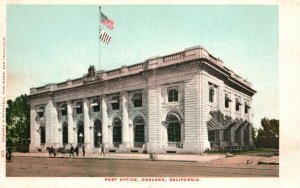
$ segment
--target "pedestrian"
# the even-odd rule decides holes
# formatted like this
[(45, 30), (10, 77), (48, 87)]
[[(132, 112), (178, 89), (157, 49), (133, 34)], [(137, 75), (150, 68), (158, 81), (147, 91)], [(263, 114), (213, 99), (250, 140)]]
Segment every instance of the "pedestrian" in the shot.
[(85, 146), (83, 144), (82, 148), (83, 156), (85, 156)]
[(83, 144), (82, 146), (82, 154), (83, 158), (85, 154), (85, 148)]
[(100, 155), (103, 155), (101, 154), (105, 155), (104, 146), (105, 145), (101, 144), (101, 151)]
[(79, 155), (79, 149), (78, 144), (75, 148), (76, 157), (77, 156)]
[(70, 157), (71, 155), (74, 156), (74, 149), (73, 145), (71, 145), (70, 152)]

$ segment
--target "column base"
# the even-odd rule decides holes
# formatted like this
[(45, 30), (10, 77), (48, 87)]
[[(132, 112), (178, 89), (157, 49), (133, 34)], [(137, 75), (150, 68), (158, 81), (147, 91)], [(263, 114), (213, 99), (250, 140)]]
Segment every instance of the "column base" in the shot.
[(34, 152), (38, 152), (38, 151), (37, 148), (38, 150), (37, 146), (33, 145), (35, 144), (30, 144), (29, 147), (29, 152), (33, 153)]
[(58, 143), (54, 143), (52, 144), (54, 149), (55, 147), (56, 149), (62, 147), (62, 144)]
[(104, 146), (104, 148), (109, 148), (110, 146), (110, 144), (108, 143), (102, 143)]
[(196, 142), (184, 142), (183, 145), (183, 151), (184, 153), (193, 154), (201, 154), (205, 151), (201, 148), (201, 142), (199, 142), (199, 144)]
[[(93, 153), (93, 150), (90, 143), (84, 143), (85, 149), (87, 154), (88, 153)], [(82, 150), (82, 147), (81, 148)]]
[(204, 152), (211, 149), (210, 144), (211, 143), (207, 140), (205, 141), (203, 141), (203, 148), (200, 147), (203, 152)]
[(147, 144), (146, 142), (147, 153), (160, 153), (161, 152), (160, 143), (156, 142), (148, 142)]
[(120, 150), (127, 150), (125, 149), (130, 148), (130, 143), (128, 142), (126, 142), (119, 145), (119, 147)]

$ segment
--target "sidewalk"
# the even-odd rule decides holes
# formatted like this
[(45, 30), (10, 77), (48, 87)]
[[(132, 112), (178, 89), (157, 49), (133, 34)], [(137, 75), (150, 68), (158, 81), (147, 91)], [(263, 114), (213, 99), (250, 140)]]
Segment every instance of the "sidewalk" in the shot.
[(259, 161), (258, 164), (264, 164), (275, 165), (279, 165), (279, 156), (273, 156), (269, 158), (265, 158)]
[[(63, 157), (66, 158), (77, 158), (96, 159), (94, 158), (103, 159), (116, 159), (137, 160), (158, 160), (179, 161), (185, 161), (202, 162), (206, 162), (223, 158), (225, 158), (225, 155), (216, 154), (214, 155), (210, 154), (194, 155), (172, 154), (155, 154), (151, 156), (150, 154), (145, 154), (123, 153), (108, 153), (105, 155), (101, 155), (98, 153), (88, 153), (83, 157), (81, 152), (78, 157), (75, 153), (74, 156), (70, 157), (68, 153)], [(42, 152), (38, 153), (24, 153), (14, 152), (13, 155), (17, 157), (19, 156), (26, 157), (49, 157), (49, 154), (47, 153)], [(62, 156), (63, 155), (59, 154), (55, 156), (58, 158), (61, 158)]]

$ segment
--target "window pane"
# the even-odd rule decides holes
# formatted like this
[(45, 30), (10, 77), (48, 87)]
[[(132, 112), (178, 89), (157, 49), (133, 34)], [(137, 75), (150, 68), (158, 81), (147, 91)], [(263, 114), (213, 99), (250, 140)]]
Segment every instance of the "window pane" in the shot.
[(115, 142), (120, 143), (122, 140), (121, 130), (121, 126), (117, 126), (113, 127), (113, 142)]
[(38, 116), (40, 117), (44, 117), (44, 112), (38, 112)]
[[(94, 147), (100, 147), (102, 135), (102, 129), (100, 120), (96, 120), (94, 123)], [(100, 133), (100, 138), (98, 135), (99, 131)]]
[(45, 138), (46, 134), (45, 131), (45, 127), (41, 127), (41, 131), (40, 129), (41, 133), (41, 141), (40, 139), (41, 144), (45, 144)]
[[(79, 122), (77, 125), (78, 130), (77, 131), (77, 143), (82, 144), (80, 143), (84, 143), (84, 127), (82, 122)], [(81, 137), (78, 135), (82, 134), (82, 137)]]
[(135, 138), (134, 136), (135, 142), (144, 142), (144, 125), (136, 125), (135, 128)]
[(175, 89), (174, 92), (174, 101), (178, 101), (178, 93)]
[(67, 110), (62, 110), (61, 112), (62, 116), (68, 115), (67, 114)]
[(119, 108), (119, 102), (117, 103), (112, 103), (112, 109), (114, 110), (118, 110)]
[(168, 102), (171, 102), (178, 101), (178, 94), (177, 90), (173, 89), (169, 91), (168, 96)]
[(77, 114), (81, 114), (82, 112), (82, 108), (81, 107), (76, 109)]
[(68, 126), (69, 125), (65, 124), (63, 126), (63, 132), (62, 130), (63, 134), (62, 132), (63, 136), (63, 144), (67, 144), (68, 142)]
[(248, 112), (248, 108), (246, 103), (245, 105), (245, 114), (249, 113)]
[(98, 106), (93, 106), (93, 111), (95, 112), (99, 112), (100, 110), (100, 105), (96, 105)]
[(142, 107), (142, 100), (134, 100), (134, 107)]
[(209, 102), (214, 102), (214, 90), (215, 89), (211, 88), (209, 90)]
[(122, 140), (121, 123), (121, 120), (119, 118), (115, 118), (113, 121), (113, 142), (118, 143), (120, 143)]
[(179, 122), (170, 122), (168, 128), (168, 141), (171, 142), (181, 142), (181, 131)]

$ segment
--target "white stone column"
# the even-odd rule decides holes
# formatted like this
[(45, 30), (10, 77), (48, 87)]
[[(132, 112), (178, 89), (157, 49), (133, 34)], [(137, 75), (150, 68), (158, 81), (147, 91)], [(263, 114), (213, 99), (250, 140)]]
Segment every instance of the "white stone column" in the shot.
[(243, 126), (240, 131), (240, 143), (243, 147), (244, 143), (245, 145), (244, 140), (244, 135), (245, 129), (247, 125), (244, 123), (243, 123), (242, 127)]
[(74, 144), (74, 137), (73, 122), (73, 117), (72, 115), (73, 111), (72, 106), (70, 100), (67, 105), (67, 109), (68, 125), (68, 143), (70, 144)]
[(89, 103), (87, 98), (85, 98), (83, 102), (83, 106), (84, 120), (84, 143), (87, 151), (90, 150), (91, 150), (91, 146), (90, 133), (90, 127), (89, 129), (90, 125), (89, 112)]
[(224, 130), (219, 130), (219, 137), (221, 147), (223, 144), (224, 146)]
[(248, 131), (249, 137), (249, 141), (250, 145), (253, 145), (253, 139), (252, 134), (253, 130), (253, 126), (250, 122), (249, 124), (249, 133)]
[(110, 147), (108, 146), (112, 144), (113, 143), (109, 143), (108, 134), (109, 136), (108, 131), (108, 121), (107, 104), (107, 98), (106, 96), (102, 96), (101, 102), (102, 108), (101, 106), (102, 118), (102, 143), (103, 143), (105, 147)]
[(235, 133), (236, 135), (235, 131), (235, 127), (237, 123), (235, 123), (235, 125), (231, 128), (230, 132), (231, 130), (231, 135), (230, 133), (231, 137), (231, 141), (233, 145), (235, 142)]
[(49, 146), (50, 147), (53, 143), (53, 129), (54, 125), (53, 116), (53, 101), (51, 100), (49, 100), (45, 108), (45, 114), (44, 112), (45, 122), (45, 126), (46, 140), (45, 147)]
[(52, 114), (53, 122), (53, 126), (52, 131), (53, 135), (52, 133), (53, 145), (56, 148), (60, 147), (59, 146), (60, 141), (59, 137), (61, 132), (58, 129), (59, 125), (58, 118), (58, 109), (57, 105), (54, 105), (53, 108), (53, 116)]
[(122, 117), (123, 115), (122, 124), (122, 142), (121, 147), (124, 148), (128, 148), (130, 143), (129, 142), (129, 131), (128, 110), (128, 93), (126, 92), (122, 92)]
[(39, 134), (37, 131), (39, 128), (36, 121), (37, 112), (36, 111), (36, 106), (34, 105), (30, 105), (30, 136), (31, 134), (30, 138), (31, 138), (30, 142), (30, 146), (29, 148), (30, 152), (37, 152), (37, 148), (39, 147), (39, 142), (38, 138)]

